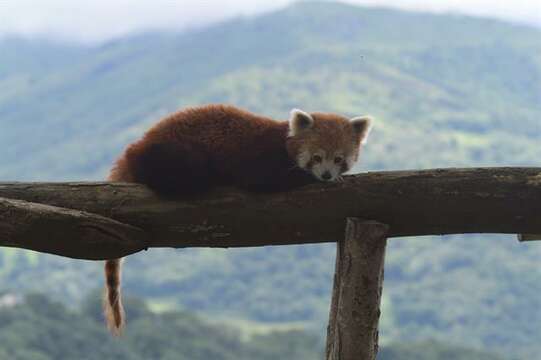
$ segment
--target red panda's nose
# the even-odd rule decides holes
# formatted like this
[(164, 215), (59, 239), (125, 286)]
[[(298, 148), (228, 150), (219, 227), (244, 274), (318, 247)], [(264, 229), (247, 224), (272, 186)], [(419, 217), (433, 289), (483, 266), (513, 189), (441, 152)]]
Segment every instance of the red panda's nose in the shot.
[(332, 177), (331, 173), (329, 171), (325, 171), (321, 176), (323, 180), (330, 180)]

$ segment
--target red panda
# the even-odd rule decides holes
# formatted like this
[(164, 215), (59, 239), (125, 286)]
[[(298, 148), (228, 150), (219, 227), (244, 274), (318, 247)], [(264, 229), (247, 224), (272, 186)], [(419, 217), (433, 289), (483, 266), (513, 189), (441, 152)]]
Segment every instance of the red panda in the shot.
[[(195, 196), (215, 186), (231, 186), (250, 191), (263, 192), (284, 191), (318, 181), (338, 181), (342, 174), (350, 169), (358, 158), (361, 146), (365, 143), (371, 128), (372, 119), (368, 115), (349, 119), (339, 115), (327, 113), (309, 113), (296, 109), (291, 111), (289, 121), (280, 122), (228, 105), (208, 105), (182, 110), (165, 117), (144, 134), (142, 138), (128, 146), (112, 168), (109, 180), (140, 183), (146, 185), (160, 195), (170, 198), (183, 198)], [(120, 290), (121, 259), (113, 259), (105, 262), (106, 293), (104, 299), (105, 314), (109, 330), (118, 335), (124, 327), (124, 311), (122, 306)]]

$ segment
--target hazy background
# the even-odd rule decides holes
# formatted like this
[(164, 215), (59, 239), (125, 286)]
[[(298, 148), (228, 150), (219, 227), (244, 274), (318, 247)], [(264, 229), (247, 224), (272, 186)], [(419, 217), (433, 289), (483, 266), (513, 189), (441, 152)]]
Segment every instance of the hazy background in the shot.
[[(102, 180), (119, 152), (161, 116), (185, 106), (216, 102), (233, 104), (283, 120), (292, 108), (339, 112), (347, 115), (372, 114), (378, 119), (363, 158), (354, 171), (476, 166), (539, 166), (541, 153), (541, 39), (539, 3), (532, 1), (378, 1), (379, 8), (360, 6), (376, 2), (210, 2), (0, 1), (0, 180)], [(129, 321), (126, 338), (112, 342), (104, 330), (99, 303), (102, 282), (101, 263), (71, 260), (18, 249), (0, 250), (0, 359), (35, 360), (56, 359), (307, 359), (321, 358), (334, 266), (334, 244), (238, 249), (155, 249), (127, 258), (124, 279)], [(381, 360), (426, 359), (536, 359), (541, 349), (541, 247), (539, 243), (519, 244), (512, 235), (455, 236), (395, 239), (388, 246), (380, 338), (383, 349)]]
[[(87, 2), (81, 1), (59, 0), (36, 1), (30, 0), (2, 0), (0, 4), (0, 34), (15, 34), (31, 36), (44, 36), (75, 41), (98, 42), (135, 32), (154, 30), (178, 30), (206, 25), (238, 16), (250, 16), (282, 8), (296, 1), (290, 0), (235, 0), (213, 1), (186, 0), (180, 1), (157, 0), (153, 1), (135, 0), (96, 0)], [(406, 10), (427, 11), (437, 13), (456, 13), (492, 17), (525, 24), (541, 26), (541, 2), (534, 0), (437, 0), (433, 1), (407, 0), (351, 0), (344, 3), (360, 5), (383, 6)]]

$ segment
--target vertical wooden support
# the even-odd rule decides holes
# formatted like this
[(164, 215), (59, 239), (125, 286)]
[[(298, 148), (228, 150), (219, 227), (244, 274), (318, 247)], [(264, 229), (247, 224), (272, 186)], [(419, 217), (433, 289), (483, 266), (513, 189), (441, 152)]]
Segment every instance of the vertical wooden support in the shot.
[(347, 218), (345, 239), (337, 243), (336, 267), (329, 321), (327, 332), (326, 360), (375, 360), (378, 350), (378, 323), (380, 315), (380, 305), (384, 272), (384, 260), (388, 229), (387, 225), (373, 221), (365, 221), (355, 218)]

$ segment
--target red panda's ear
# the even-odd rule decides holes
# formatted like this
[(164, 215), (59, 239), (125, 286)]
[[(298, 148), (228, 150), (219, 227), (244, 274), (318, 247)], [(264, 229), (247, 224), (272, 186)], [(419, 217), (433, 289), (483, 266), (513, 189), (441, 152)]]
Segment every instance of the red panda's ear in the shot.
[(290, 113), (289, 126), (289, 135), (292, 136), (298, 135), (301, 132), (311, 128), (314, 123), (313, 117), (309, 114), (301, 110), (297, 109), (293, 109)]
[(360, 138), (360, 144), (364, 144), (367, 142), (368, 136), (372, 128), (373, 119), (370, 115), (366, 115), (353, 118), (350, 121), (353, 126), (354, 130)]

